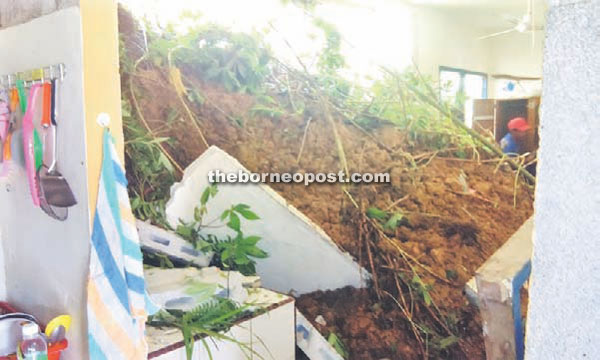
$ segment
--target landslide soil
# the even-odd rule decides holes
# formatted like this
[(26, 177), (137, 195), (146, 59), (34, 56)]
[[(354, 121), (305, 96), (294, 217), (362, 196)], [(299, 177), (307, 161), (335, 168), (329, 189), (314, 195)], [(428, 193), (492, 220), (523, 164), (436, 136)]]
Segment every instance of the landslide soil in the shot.
[[(358, 211), (340, 185), (270, 184), (290, 203), (321, 227), (343, 249), (351, 254), (369, 271), (377, 274), (382, 288), (395, 294), (394, 277), (407, 270), (394, 249), (376, 237), (372, 231), (361, 237), (361, 226), (365, 220), (362, 215), (369, 206), (405, 214), (399, 226), (386, 234), (398, 246), (436, 274), (421, 273), (423, 281), (431, 286), (430, 293), (443, 318), (462, 341), (445, 349), (430, 349), (429, 358), (460, 359), (484, 359), (481, 323), (477, 309), (468, 304), (463, 292), (464, 285), (487, 258), (507, 240), (532, 213), (533, 190), (521, 182), (515, 187), (515, 174), (495, 161), (454, 158), (451, 152), (436, 152), (425, 144), (416, 143), (408, 134), (388, 125), (382, 125), (370, 130), (371, 138), (352, 125), (336, 119), (336, 124), (342, 140), (350, 172), (389, 172), (392, 183), (350, 186), (347, 191), (362, 209)], [(203, 83), (190, 69), (183, 69), (185, 85), (196, 89), (206, 101), (202, 106), (189, 103), (209, 144), (216, 145), (238, 159), (249, 171), (274, 173), (297, 172), (339, 172), (340, 164), (331, 125), (315, 108), (309, 124), (306, 116), (284, 116), (277, 118), (253, 116), (251, 110), (256, 101), (251, 95), (227, 92), (218, 85)], [(422, 357), (404, 315), (389, 296), (378, 297), (373, 288), (362, 290), (348, 288), (336, 291), (308, 294), (297, 299), (297, 306), (312, 322), (319, 314), (326, 320), (326, 326), (316, 324), (325, 335), (335, 332), (348, 348), (351, 359), (416, 359)], [(154, 134), (171, 138), (166, 148), (182, 167), (187, 166), (207, 149), (191, 124), (163, 69), (142, 65), (133, 79), (140, 108)], [(415, 300), (414, 313), (430, 314), (432, 309)], [(130, 99), (129, 76), (122, 76), (123, 96)], [(436, 328), (434, 320), (423, 320), (425, 324)], [(367, 245), (373, 253), (372, 260), (367, 257)], [(407, 153), (415, 159), (416, 166), (411, 165)], [(437, 332), (443, 334), (445, 330), (437, 326)], [(303, 136), (305, 143), (299, 158)]]

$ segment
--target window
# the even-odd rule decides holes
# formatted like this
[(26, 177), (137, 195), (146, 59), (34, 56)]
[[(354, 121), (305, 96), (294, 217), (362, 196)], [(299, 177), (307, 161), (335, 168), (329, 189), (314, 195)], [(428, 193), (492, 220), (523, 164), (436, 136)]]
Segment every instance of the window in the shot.
[(443, 100), (454, 103), (457, 108), (464, 110), (465, 120), (468, 126), (471, 126), (472, 117), (473, 99), (482, 99), (487, 98), (487, 74), (448, 67), (441, 66), (439, 76), (441, 87), (441, 91), (440, 95)]
[(460, 98), (459, 94), (465, 97), (475, 99), (487, 98), (487, 75), (483, 73), (469, 71), (465, 70), (446, 67), (441, 66), (439, 76), (442, 87), (441, 97), (447, 99), (456, 98)]

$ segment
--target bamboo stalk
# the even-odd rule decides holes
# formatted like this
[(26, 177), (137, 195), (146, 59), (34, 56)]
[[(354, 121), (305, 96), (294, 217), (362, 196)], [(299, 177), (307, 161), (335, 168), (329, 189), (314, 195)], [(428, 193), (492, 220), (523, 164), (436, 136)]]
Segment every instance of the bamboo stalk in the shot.
[[(385, 68), (382, 68), (385, 72), (398, 79), (421, 101), (433, 107), (443, 115), (451, 119), (452, 122), (467, 133), (472, 137), (481, 143), (497, 155), (503, 157), (505, 156), (501, 149), (495, 144), (474, 130), (466, 126), (466, 124), (456, 115), (441, 106), (439, 102), (433, 99), (433, 95), (428, 96), (412, 85), (403, 81), (393, 72)], [(526, 170), (522, 168), (521, 174), (530, 181), (535, 182), (535, 177)], [(517, 162), (507, 157), (506, 160), (514, 170), (518, 170), (520, 166)], [(456, 109), (459, 114), (463, 114), (461, 110)]]

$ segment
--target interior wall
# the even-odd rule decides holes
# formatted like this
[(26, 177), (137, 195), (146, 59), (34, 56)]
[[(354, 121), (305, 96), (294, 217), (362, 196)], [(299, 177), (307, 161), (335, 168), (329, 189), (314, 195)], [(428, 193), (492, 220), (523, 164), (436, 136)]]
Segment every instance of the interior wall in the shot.
[[(533, 47), (529, 34), (511, 33), (488, 39), (481, 40), (477, 39), (484, 34), (500, 31), (481, 28), (483, 20), (473, 18), (480, 16), (477, 12), (472, 12), (425, 7), (414, 7), (414, 41), (413, 58), (422, 73), (430, 75), (437, 80), (439, 76), (439, 66), (446, 66), (490, 74), (503, 74), (528, 77), (541, 77), (542, 71), (542, 58), (545, 32), (537, 31)], [(541, 82), (522, 82), (522, 86), (518, 85), (511, 97), (523, 97), (539, 95), (541, 91)], [(488, 98), (503, 97), (497, 89), (499, 82), (488, 75)]]
[(41, 209), (33, 207), (24, 171), (20, 169), (14, 172), (8, 180), (0, 184), (0, 226), (4, 251), (7, 300), (23, 310), (34, 313), (43, 323), (60, 314), (70, 314), (73, 318), (73, 325), (69, 334), (70, 346), (64, 359), (83, 359), (87, 348), (86, 304), (85, 287), (88, 272), (90, 233), (86, 160), (82, 47), (82, 32), (80, 11), (78, 7), (71, 7), (33, 20), (27, 23), (0, 30), (0, 48), (10, 51), (10, 56), (0, 56), (0, 74), (6, 74), (64, 62), (66, 69), (66, 79), (59, 85), (57, 126), (58, 146), (58, 168), (68, 181), (79, 203), (70, 209), (68, 221), (62, 222), (51, 219)]
[(421, 72), (432, 76), (437, 80), (439, 76), (439, 66), (453, 67), (472, 71), (488, 73), (490, 69), (491, 57), (490, 43), (476, 39), (482, 34), (471, 24), (468, 16), (462, 16), (454, 12), (449, 12), (442, 9), (423, 7), (414, 7), (415, 26), (414, 33), (415, 37), (413, 55), (416, 64)]
[[(541, 31), (536, 31), (533, 43), (531, 33), (513, 33), (486, 40), (490, 42), (490, 49), (491, 53), (489, 70), (491, 74), (501, 74), (526, 77), (542, 77), (542, 63), (545, 32)], [(510, 97), (522, 97), (539, 96), (541, 93), (541, 81), (521, 81), (512, 93)], [(500, 80), (495, 80), (490, 78), (490, 97), (503, 97), (499, 88), (500, 84)]]
[(0, 300), (6, 299), (7, 296), (6, 291), (6, 269), (4, 257), (4, 250), (3, 241), (2, 230), (0, 226)]

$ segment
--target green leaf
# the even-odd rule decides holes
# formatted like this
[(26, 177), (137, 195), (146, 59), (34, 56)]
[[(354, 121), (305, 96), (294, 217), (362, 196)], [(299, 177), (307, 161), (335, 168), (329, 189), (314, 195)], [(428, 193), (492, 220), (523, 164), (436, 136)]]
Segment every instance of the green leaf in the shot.
[(250, 263), (251, 261), (246, 255), (243, 250), (238, 248), (237, 250), (236, 248), (236, 252), (234, 261), (236, 265), (246, 265)]
[(227, 224), (228, 227), (238, 232), (240, 231), (240, 219), (235, 212), (230, 212), (229, 215), (229, 221)]
[(439, 345), (440, 349), (445, 349), (457, 343), (459, 339), (459, 338), (453, 335), (451, 335), (441, 340)]
[(229, 217), (230, 211), (231, 210), (227, 210), (223, 211), (223, 212), (220, 217), (220, 220), (223, 221), (228, 217)]
[(162, 165), (166, 169), (171, 173), (175, 172), (174, 171), (174, 167), (165, 155), (165, 154), (161, 152), (159, 155), (159, 160)]
[(392, 230), (396, 228), (397, 227), (399, 222), (403, 219), (403, 214), (399, 213), (396, 213), (392, 215), (384, 225), (384, 229), (388, 229)]
[(412, 280), (412, 283), (415, 284), (418, 290), (422, 295), (424, 301), (427, 306), (430, 306), (432, 303), (432, 299), (429, 292), (428, 286), (423, 282), (419, 276), (415, 273)]
[(423, 295), (424, 301), (427, 306), (430, 306), (432, 303), (432, 299), (430, 293), (425, 289), (423, 289), (422, 293)]
[(201, 198), (201, 205), (206, 205), (206, 204), (210, 198), (215, 196), (217, 192), (217, 188), (216, 185), (209, 185), (203, 192)]
[(240, 240), (240, 245), (249, 246), (254, 246), (261, 238), (262, 237), (256, 236), (249, 236)]
[(136, 198), (135, 196), (131, 202), (131, 206), (133, 210), (134, 209), (138, 208), (141, 202), (141, 200), (137, 195)]
[(176, 234), (177, 234), (185, 238), (190, 238), (192, 235), (192, 230), (190, 227), (183, 225), (178, 225), (177, 229), (176, 230)]
[(236, 211), (241, 211), (246, 210), (250, 208), (250, 206), (246, 204), (241, 203), (236, 205), (232, 208)]
[(245, 249), (247, 254), (250, 256), (257, 258), (264, 258), (268, 257), (268, 254), (263, 250), (255, 246)]
[(367, 209), (367, 215), (369, 218), (373, 218), (379, 220), (383, 220), (387, 217), (388, 213), (375, 207), (369, 207), (371, 208)]
[(203, 213), (202, 212), (202, 208), (196, 207), (194, 209), (194, 220), (197, 222), (201, 222)]
[(229, 248), (227, 249), (225, 249), (221, 254), (221, 258), (222, 262), (226, 262), (231, 256), (231, 249)]
[(255, 214), (255, 213), (248, 209), (238, 209), (240, 210), (235, 210), (246, 219), (249, 220), (255, 220), (260, 219), (258, 215)]
[(348, 353), (342, 341), (341, 340), (335, 333), (331, 332), (328, 337), (328, 342), (336, 351), (341, 356), (345, 359), (348, 358)]

